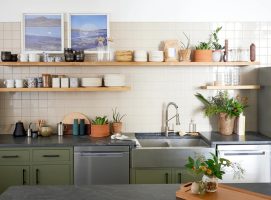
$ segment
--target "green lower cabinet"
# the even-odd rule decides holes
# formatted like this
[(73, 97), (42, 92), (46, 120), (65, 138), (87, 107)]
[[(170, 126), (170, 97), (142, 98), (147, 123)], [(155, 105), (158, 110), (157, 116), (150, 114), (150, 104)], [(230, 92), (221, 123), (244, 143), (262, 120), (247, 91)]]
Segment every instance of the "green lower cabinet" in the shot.
[(35, 185), (65, 185), (72, 184), (72, 179), (71, 170), (72, 170), (70, 165), (33, 165), (32, 170), (32, 184)]
[(29, 166), (10, 166), (6, 165), (8, 166), (0, 166), (0, 194), (10, 186), (19, 185), (26, 185), (30, 184), (30, 173)]
[(167, 184), (171, 183), (171, 169), (137, 169), (133, 171), (133, 179), (135, 180), (131, 181), (137, 184)]

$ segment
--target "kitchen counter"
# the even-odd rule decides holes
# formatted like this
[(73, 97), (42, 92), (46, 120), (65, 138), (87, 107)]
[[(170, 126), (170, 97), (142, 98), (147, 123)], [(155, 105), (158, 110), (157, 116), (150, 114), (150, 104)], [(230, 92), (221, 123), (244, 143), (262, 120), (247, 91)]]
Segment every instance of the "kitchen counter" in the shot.
[(247, 132), (245, 136), (240, 136), (236, 134), (228, 135), (230, 136), (223, 135), (218, 132), (201, 132), (200, 134), (203, 136), (204, 140), (208, 143), (213, 147), (214, 147), (218, 144), (254, 144), (258, 145), (263, 144), (271, 144), (271, 138), (263, 135), (259, 133), (255, 132)]
[[(165, 185), (103, 185), (81, 186), (14, 186), (9, 188), (0, 196), (0, 200), (38, 200), (42, 199), (51, 200), (75, 200), (73, 199), (86, 200), (92, 199), (99, 200), (141, 200), (176, 200), (175, 192), (179, 189), (180, 185), (174, 184), (175, 185), (170, 185)], [(262, 184), (232, 184), (238, 187), (261, 193), (267, 195), (271, 195), (271, 183), (264, 183)]]
[(45, 137), (32, 138), (24, 137), (16, 137), (16, 138), (11, 135), (0, 135), (0, 147), (51, 147), (72, 146), (96, 146), (101, 145), (101, 146), (105, 145), (114, 146), (126, 146), (135, 147), (135, 142), (130, 140), (113, 140), (112, 141), (110, 137), (102, 138), (93, 138), (89, 136), (85, 135), (86, 136), (70, 136), (72, 135), (59, 136), (53, 135), (55, 136)]

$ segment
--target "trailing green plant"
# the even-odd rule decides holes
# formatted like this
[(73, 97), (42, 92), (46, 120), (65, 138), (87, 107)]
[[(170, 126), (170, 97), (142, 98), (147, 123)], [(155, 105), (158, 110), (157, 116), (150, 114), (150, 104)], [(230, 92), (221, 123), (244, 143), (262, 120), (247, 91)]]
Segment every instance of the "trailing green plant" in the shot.
[(190, 43), (191, 39), (190, 41), (190, 36), (189, 36), (185, 33), (183, 32), (184, 35), (187, 41), (185, 45), (182, 41), (180, 41), (181, 47), (181, 49), (189, 49), (190, 47)]
[(124, 116), (125, 118), (126, 114), (122, 115), (117, 111), (117, 108), (113, 109), (112, 108), (113, 114), (113, 123), (120, 123), (123, 118)]
[(211, 34), (212, 40), (212, 45), (215, 50), (221, 50), (225, 48), (219, 43), (218, 33), (221, 31), (222, 27), (222, 26), (218, 27), (217, 27), (215, 31)]
[(239, 179), (243, 178), (245, 171), (241, 166), (240, 164), (235, 162), (231, 162), (230, 160), (223, 158), (218, 158), (215, 154), (211, 153), (211, 158), (206, 159), (204, 156), (200, 156), (194, 159), (192, 157), (188, 157), (188, 161), (186, 165), (184, 166), (187, 168), (193, 173), (197, 175), (201, 175), (202, 174), (206, 175), (210, 177), (214, 176), (218, 178), (218, 179), (222, 179), (225, 173), (224, 169), (227, 167), (232, 168), (234, 173), (233, 178), (235, 179)]
[(195, 95), (204, 105), (205, 106), (204, 111), (206, 116), (212, 116), (221, 113), (225, 113), (231, 118), (235, 116), (238, 117), (244, 110), (247, 106), (246, 102), (239, 101), (237, 98), (230, 98), (227, 91), (224, 92), (220, 91), (217, 95), (208, 99), (206, 99), (203, 95), (199, 93), (195, 94)]
[(98, 117), (96, 116), (95, 120), (92, 120), (92, 124), (95, 125), (103, 125), (108, 124), (108, 121), (107, 116), (102, 117)]

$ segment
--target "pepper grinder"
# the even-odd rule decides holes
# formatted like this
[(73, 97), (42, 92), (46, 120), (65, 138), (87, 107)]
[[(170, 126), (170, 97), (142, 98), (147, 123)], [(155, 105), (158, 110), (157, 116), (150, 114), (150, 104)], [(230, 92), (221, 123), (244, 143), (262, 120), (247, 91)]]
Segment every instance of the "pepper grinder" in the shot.
[(31, 137), (32, 135), (32, 131), (31, 127), (32, 123), (30, 122), (27, 132), (27, 137)]

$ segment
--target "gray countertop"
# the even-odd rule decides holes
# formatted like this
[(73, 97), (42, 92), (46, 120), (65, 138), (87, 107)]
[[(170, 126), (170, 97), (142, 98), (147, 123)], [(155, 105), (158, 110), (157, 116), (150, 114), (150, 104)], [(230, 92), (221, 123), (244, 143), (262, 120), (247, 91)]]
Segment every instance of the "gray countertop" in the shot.
[(214, 146), (220, 144), (271, 144), (271, 138), (263, 135), (259, 133), (255, 132), (247, 132), (245, 136), (240, 136), (236, 134), (228, 135), (230, 136), (223, 135), (218, 132), (201, 132), (200, 134), (202, 135), (205, 140), (206, 141), (212, 146)]
[(94, 146), (101, 145), (122, 146), (129, 146), (133, 147), (135, 146), (135, 142), (134, 141), (126, 140), (113, 140), (112, 141), (110, 137), (102, 138), (93, 138), (89, 136), (73, 136), (69, 135), (61, 136), (39, 137), (38, 138), (20, 137), (14, 137), (11, 135), (0, 135), (0, 147), (51, 147), (72, 146)]
[[(93, 185), (91, 186), (26, 186), (14, 186), (9, 188), (0, 196), (0, 200), (76, 200), (91, 200), (89, 199), (98, 200), (163, 200), (176, 200), (175, 192), (179, 189), (180, 185)], [(233, 184), (236, 186), (241, 188), (271, 196), (271, 183), (261, 184)]]

